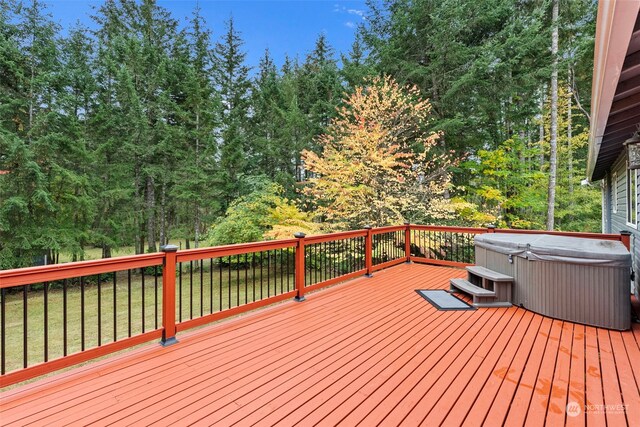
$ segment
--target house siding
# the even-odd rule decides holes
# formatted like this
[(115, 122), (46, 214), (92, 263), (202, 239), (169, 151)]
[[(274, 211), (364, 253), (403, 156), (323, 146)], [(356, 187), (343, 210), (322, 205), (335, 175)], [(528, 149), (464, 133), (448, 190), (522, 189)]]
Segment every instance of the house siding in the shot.
[[(603, 216), (603, 231), (613, 233), (619, 233), (622, 231), (627, 231), (631, 233), (630, 243), (633, 262), (633, 269), (636, 273), (634, 291), (635, 295), (640, 297), (640, 254), (640, 245), (635, 243), (639, 241), (640, 234), (636, 227), (631, 226), (627, 222), (627, 193), (626, 184), (627, 162), (626, 153), (624, 153), (618, 158), (605, 178), (605, 186), (603, 189), (603, 195), (606, 200), (602, 208), (607, 210), (607, 214)], [(617, 208), (615, 213), (613, 204), (615, 199), (614, 194), (617, 194)], [(613, 182), (614, 175), (616, 175), (616, 182)], [(636, 188), (637, 192), (640, 188)]]

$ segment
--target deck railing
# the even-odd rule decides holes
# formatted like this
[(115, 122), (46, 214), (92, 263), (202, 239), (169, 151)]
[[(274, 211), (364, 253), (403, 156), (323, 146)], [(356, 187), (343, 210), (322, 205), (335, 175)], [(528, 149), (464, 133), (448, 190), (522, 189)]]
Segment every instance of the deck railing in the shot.
[[(474, 264), (474, 235), (486, 233), (550, 233), (541, 231), (411, 225), (400, 225), (313, 236), (298, 233), (292, 239), (177, 251), (176, 246), (167, 246), (159, 253), (0, 271), (0, 388), (149, 341), (158, 340), (164, 345), (175, 343), (178, 332), (291, 298), (304, 301), (306, 293), (362, 275), (372, 275), (375, 271), (409, 261), (457, 267)], [(621, 241), (629, 248), (629, 235), (550, 232), (552, 234)]]

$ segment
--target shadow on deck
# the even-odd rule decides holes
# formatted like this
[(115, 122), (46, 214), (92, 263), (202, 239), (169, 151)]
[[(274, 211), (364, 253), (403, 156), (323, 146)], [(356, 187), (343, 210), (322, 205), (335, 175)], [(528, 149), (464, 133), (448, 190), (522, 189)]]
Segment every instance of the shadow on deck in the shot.
[(210, 425), (315, 425), (441, 425), (501, 425), (545, 424), (550, 425), (640, 425), (640, 325), (634, 323), (632, 331), (619, 332), (549, 319), (520, 308), (479, 309), (475, 311), (437, 311), (413, 290), (448, 287), (449, 278), (466, 276), (464, 270), (411, 264), (404, 264), (312, 294), (304, 303), (288, 302), (179, 336), (179, 344), (169, 347), (151, 345), (6, 392), (0, 396), (0, 424), (9, 425), (113, 424)]

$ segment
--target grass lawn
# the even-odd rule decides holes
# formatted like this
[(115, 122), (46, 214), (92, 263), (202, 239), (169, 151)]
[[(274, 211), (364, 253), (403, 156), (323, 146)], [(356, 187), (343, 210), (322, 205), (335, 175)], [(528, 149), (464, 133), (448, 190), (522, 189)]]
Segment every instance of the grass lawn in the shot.
[[(84, 249), (84, 260), (91, 260), (102, 259), (102, 249), (95, 247), (89, 247)], [(112, 249), (112, 257), (131, 255), (135, 254), (135, 246), (124, 246), (122, 247)], [(72, 262), (72, 254), (61, 252), (59, 258), (59, 263)], [(169, 241), (169, 243), (177, 246), (181, 249), (185, 248), (185, 239), (174, 239)], [(190, 241), (190, 248), (194, 248), (194, 242)], [(207, 246), (205, 242), (200, 242), (202, 248), (203, 247)]]
[[(112, 342), (114, 338), (120, 339), (146, 331), (150, 331), (162, 326), (162, 277), (157, 277), (157, 293), (155, 279), (152, 274), (144, 274), (144, 287), (140, 272), (132, 272), (129, 286), (128, 271), (121, 271), (116, 274), (115, 297), (115, 327), (114, 322), (114, 285), (112, 277), (102, 276), (100, 290), (95, 276), (88, 277), (84, 289), (84, 313), (81, 308), (82, 293), (80, 285), (76, 284), (67, 286), (67, 355), (81, 351), (82, 341), (82, 318), (84, 314), (84, 333), (85, 349)], [(180, 276), (176, 278), (176, 320), (186, 320), (233, 307), (288, 291), (294, 289), (293, 266), (282, 271), (275, 265), (244, 269), (229, 268), (225, 266), (221, 269), (214, 262), (212, 271), (207, 259), (200, 270), (199, 262), (193, 262), (193, 275), (190, 274), (190, 263), (183, 263), (182, 284), (180, 288)], [(23, 341), (24, 315), (23, 292), (19, 288), (10, 293), (6, 292), (5, 311), (6, 332), (5, 339), (5, 373), (22, 368), (24, 351)], [(43, 289), (27, 291), (27, 354), (29, 366), (44, 361), (45, 337), (45, 293)], [(48, 360), (63, 357), (64, 317), (64, 292), (58, 285), (48, 291), (47, 317), (48, 321)]]

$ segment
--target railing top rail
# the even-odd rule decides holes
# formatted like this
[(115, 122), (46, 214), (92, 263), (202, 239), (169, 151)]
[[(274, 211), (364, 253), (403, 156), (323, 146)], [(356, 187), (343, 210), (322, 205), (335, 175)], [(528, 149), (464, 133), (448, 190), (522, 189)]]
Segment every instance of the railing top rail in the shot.
[(489, 231), (485, 228), (464, 227), (448, 226), (443, 226), (421, 225), (414, 225), (410, 225), (411, 229), (421, 230), (428, 231), (453, 232), (465, 233), (474, 234), (481, 234), (486, 233)]
[(177, 262), (183, 262), (211, 258), (216, 258), (233, 255), (266, 251), (271, 250), (294, 247), (297, 245), (297, 239), (283, 239), (281, 240), (263, 241), (259, 242), (245, 243), (202, 248), (182, 250), (177, 252)]
[(339, 240), (356, 237), (363, 237), (367, 235), (367, 230), (353, 230), (355, 231), (338, 232), (334, 233), (309, 236), (306, 237), (305, 240), (307, 244), (312, 244)]
[(146, 267), (158, 265), (162, 265), (164, 257), (164, 253), (158, 252), (159, 253), (143, 254), (93, 260), (14, 269), (8, 270), (0, 270), (0, 288), (5, 288), (22, 285), (26, 285), (85, 276)]
[[(130, 269), (161, 265), (164, 257), (164, 253), (159, 253), (134, 255), (97, 260), (83, 261), (0, 271), (0, 288), (31, 284)], [(295, 247), (298, 239), (288, 239), (248, 243), (184, 250), (178, 251), (177, 261), (180, 262), (286, 248)], [(611, 234), (534, 230), (494, 229), (495, 233), (532, 234), (544, 234), (621, 241), (621, 236), (617, 234)], [(357, 230), (309, 236), (304, 240), (309, 244), (340, 240), (349, 238), (366, 236), (366, 229)], [(483, 228), (423, 225), (411, 224), (410, 229), (417, 230), (479, 234), (487, 233), (489, 229)], [(406, 229), (406, 225), (375, 228), (371, 230), (371, 234), (382, 234)]]

